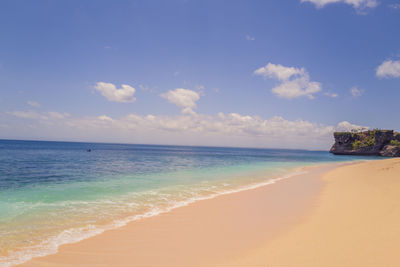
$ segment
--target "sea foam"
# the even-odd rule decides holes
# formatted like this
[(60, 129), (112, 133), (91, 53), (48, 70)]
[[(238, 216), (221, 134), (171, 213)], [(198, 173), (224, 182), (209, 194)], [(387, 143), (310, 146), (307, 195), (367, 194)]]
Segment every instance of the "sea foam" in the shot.
[[(227, 189), (221, 189), (208, 195), (192, 197), (182, 201), (170, 200), (168, 206), (164, 208), (155, 207), (151, 210), (142, 214), (138, 214), (126, 217), (127, 218), (115, 220), (107, 225), (90, 225), (83, 227), (64, 230), (59, 234), (44, 241), (37, 245), (31, 246), (19, 251), (13, 252), (7, 257), (0, 257), (0, 267), (8, 267), (23, 263), (37, 257), (41, 257), (57, 253), (59, 246), (78, 242), (83, 240), (100, 234), (105, 231), (114, 229), (125, 226), (129, 223), (134, 221), (159, 215), (180, 207), (186, 206), (197, 201), (212, 199), (219, 196), (254, 189), (273, 184), (281, 180), (289, 178), (298, 175), (307, 173), (307, 171), (303, 169), (304, 170), (295, 170), (285, 175), (259, 182), (241, 186), (237, 188)], [(217, 186), (212, 186), (211, 189), (217, 189)], [(223, 183), (223, 186), (230, 186), (226, 183)]]

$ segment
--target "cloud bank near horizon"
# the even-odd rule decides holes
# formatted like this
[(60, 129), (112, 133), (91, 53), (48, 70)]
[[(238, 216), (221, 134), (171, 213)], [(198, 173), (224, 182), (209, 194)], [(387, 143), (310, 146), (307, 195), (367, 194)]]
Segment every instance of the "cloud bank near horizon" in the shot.
[(7, 137), (7, 133), (17, 138), (13, 133), (17, 132), (26, 138), (27, 134), (33, 139), (71, 140), (76, 141), (105, 142), (174, 144), (187, 145), (202, 145), (223, 146), (308, 149), (328, 149), (333, 140), (332, 133), (336, 131), (347, 131), (353, 129), (360, 129), (365, 127), (352, 124), (346, 121), (341, 122), (336, 125), (325, 125), (300, 119), (294, 120), (288, 120), (278, 116), (266, 118), (235, 113), (219, 113), (213, 116), (201, 114), (187, 113), (173, 116), (159, 115), (140, 115), (133, 113), (117, 118), (112, 118), (106, 115), (102, 115), (95, 117), (74, 117), (67, 113), (49, 112), (41, 112), (33, 110), (26, 111), (16, 111), (0, 114), (7, 123), (0, 125), (3, 139)]

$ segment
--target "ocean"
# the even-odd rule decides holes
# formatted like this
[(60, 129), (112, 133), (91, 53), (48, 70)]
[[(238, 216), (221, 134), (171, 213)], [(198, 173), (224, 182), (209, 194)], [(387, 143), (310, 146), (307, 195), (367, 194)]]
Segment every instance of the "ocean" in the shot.
[(302, 172), (301, 167), (327, 163), (374, 159), (370, 158), (349, 156), (335, 156), (325, 151), (236, 148), (114, 144), (62, 142), (25, 141), (0, 140), (0, 266), (10, 266), (24, 262), (34, 257), (55, 253), (59, 245), (78, 241), (100, 233), (106, 230), (122, 226), (129, 222), (161, 213), (199, 200), (266, 185)]

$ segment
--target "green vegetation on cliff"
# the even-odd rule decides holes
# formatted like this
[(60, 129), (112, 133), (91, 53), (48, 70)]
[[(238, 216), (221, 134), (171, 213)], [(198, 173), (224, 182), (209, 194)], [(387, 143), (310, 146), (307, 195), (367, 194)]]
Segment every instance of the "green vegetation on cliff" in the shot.
[(383, 132), (384, 130), (375, 129), (373, 130), (361, 132), (352, 132), (352, 136), (355, 140), (356, 139), (352, 145), (353, 149), (358, 149), (362, 148), (371, 147), (375, 145), (376, 140), (375, 136), (378, 134)]
[(374, 129), (374, 130), (361, 131), (339, 132), (334, 132), (335, 143), (331, 148), (330, 152), (335, 154), (354, 155), (367, 155), (396, 156), (400, 156), (400, 133), (389, 130)]
[(400, 148), (400, 141), (396, 140), (392, 140), (391, 139), (390, 144), (394, 146), (399, 146)]
[(355, 140), (353, 144), (352, 145), (353, 149), (358, 149), (373, 146), (375, 143), (375, 134), (369, 133), (366, 136), (359, 140)]

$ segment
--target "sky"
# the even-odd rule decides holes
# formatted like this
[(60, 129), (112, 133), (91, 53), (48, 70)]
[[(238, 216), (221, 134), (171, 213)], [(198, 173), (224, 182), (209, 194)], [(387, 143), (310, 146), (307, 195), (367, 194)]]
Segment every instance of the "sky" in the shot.
[(399, 102), (400, 96), (400, 0), (285, 0), (275, 1), (253, 0), (202, 0), (84, 1), (66, 0), (52, 1), (2, 0), (0, 4), (0, 139), (79, 141), (147, 144), (196, 145), (276, 148), (328, 149), (333, 141), (333, 132), (355, 129), (376, 128), (400, 130)]

